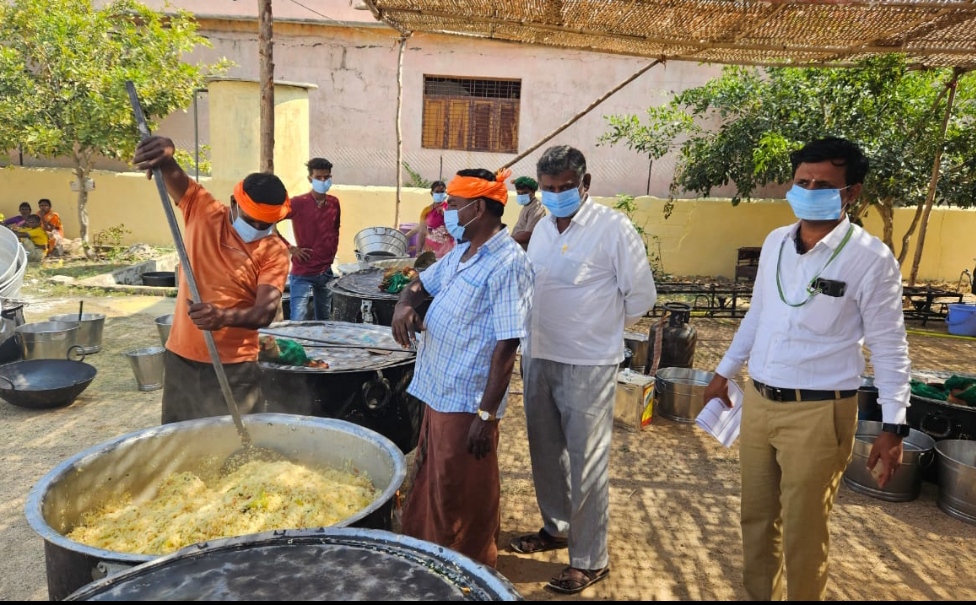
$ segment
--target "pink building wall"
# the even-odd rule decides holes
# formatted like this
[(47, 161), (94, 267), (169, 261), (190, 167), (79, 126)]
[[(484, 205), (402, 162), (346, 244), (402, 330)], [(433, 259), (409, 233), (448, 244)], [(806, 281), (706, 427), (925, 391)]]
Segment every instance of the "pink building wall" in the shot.
[[(332, 160), (335, 181), (355, 185), (394, 185), (396, 181), (397, 32), (373, 19), (371, 12), (353, 8), (357, 0), (306, 0), (300, 4), (278, 0), (274, 3), (275, 35), (275, 79), (318, 85), (310, 94), (311, 154)], [(645, 59), (548, 48), (452, 36), (415, 34), (408, 42), (404, 57), (402, 123), (404, 160), (425, 179), (450, 178), (456, 170), (473, 167), (498, 168), (516, 155), (427, 149), (421, 147), (424, 74), (470, 78), (521, 78), (519, 150), (527, 149), (647, 63)], [(643, 114), (647, 107), (665, 103), (673, 92), (701, 85), (719, 73), (720, 67), (675, 61), (654, 67), (512, 168), (515, 175), (535, 173), (535, 162), (549, 144), (572, 144), (586, 154), (595, 196), (623, 194), (667, 196), (674, 168), (673, 157), (655, 162), (648, 183), (649, 158), (620, 146), (600, 146), (597, 141), (606, 128), (605, 115), (627, 113)], [(224, 56), (236, 63), (227, 76), (256, 79), (259, 73), (256, 27), (257, 3), (252, 0), (170, 0), (169, 4), (195, 13), (214, 48), (197, 50), (191, 60), (211, 60)], [(192, 151), (194, 143), (193, 114), (189, 111), (168, 117), (158, 130)], [(207, 144), (207, 95), (199, 96), (199, 143)], [(164, 8), (165, 0), (142, 0), (151, 7)]]

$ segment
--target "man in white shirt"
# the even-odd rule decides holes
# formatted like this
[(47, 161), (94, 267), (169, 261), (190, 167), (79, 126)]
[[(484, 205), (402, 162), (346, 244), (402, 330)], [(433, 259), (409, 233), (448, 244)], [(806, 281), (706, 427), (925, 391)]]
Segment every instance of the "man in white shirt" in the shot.
[(510, 547), (521, 554), (561, 548), (569, 548), (570, 565), (548, 583), (548, 587), (560, 593), (577, 593), (609, 574), (607, 539), (609, 515), (609, 460), (617, 370), (623, 358), (623, 330), (643, 317), (656, 301), (656, 290), (643, 241), (626, 215), (588, 199), (591, 178), (582, 152), (566, 145), (547, 149), (536, 164), (543, 205), (550, 214), (535, 226), (527, 251), (535, 273), (535, 288), (526, 336), (522, 343), (524, 402), (534, 483), (543, 523), (541, 531), (515, 539)]
[(910, 365), (902, 308), (901, 271), (890, 250), (877, 238), (849, 222), (845, 211), (859, 194), (870, 164), (857, 145), (843, 139), (831, 137), (811, 142), (792, 154), (793, 186), (786, 196), (799, 222), (773, 231), (764, 241), (750, 307), (704, 395), (705, 402), (717, 396), (728, 404), (727, 384), (747, 360), (752, 386), (745, 387), (740, 435), (741, 517), (744, 556), (743, 581), (750, 600), (782, 600), (785, 557), (789, 600), (824, 600), (826, 593), (830, 513), (843, 472), (851, 458), (857, 422), (856, 395), (865, 366), (862, 344), (869, 348), (885, 424), (870, 453), (868, 467), (876, 470), (879, 486), (883, 489), (901, 462), (902, 438), (907, 435), (906, 414), (910, 393)]

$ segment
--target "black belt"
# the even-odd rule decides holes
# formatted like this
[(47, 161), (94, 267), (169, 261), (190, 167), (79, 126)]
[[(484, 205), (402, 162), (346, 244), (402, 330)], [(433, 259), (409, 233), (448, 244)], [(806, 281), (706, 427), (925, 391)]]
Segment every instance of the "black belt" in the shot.
[(784, 402), (837, 400), (852, 397), (857, 394), (857, 390), (838, 390), (830, 391), (799, 389), (778, 388), (769, 386), (753, 380), (756, 390), (765, 398), (773, 401)]

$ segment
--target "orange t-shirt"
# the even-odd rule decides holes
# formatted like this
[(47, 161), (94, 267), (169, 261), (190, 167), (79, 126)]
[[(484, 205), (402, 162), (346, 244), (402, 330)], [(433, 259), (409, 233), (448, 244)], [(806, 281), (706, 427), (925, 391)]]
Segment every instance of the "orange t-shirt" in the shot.
[[(186, 227), (184, 236), (187, 253), (202, 299), (223, 308), (241, 308), (253, 306), (259, 285), (269, 285), (283, 291), (290, 265), (287, 247), (276, 237), (271, 235), (247, 244), (241, 239), (229, 220), (230, 208), (217, 200), (193, 179), (178, 207), (182, 211)], [(188, 316), (190, 292), (184, 274), (181, 270), (178, 297), (167, 348), (177, 355), (196, 362), (210, 363), (211, 359), (202, 333)], [(252, 329), (231, 327), (212, 332), (222, 363), (236, 363), (257, 360), (259, 348), (258, 333)]]

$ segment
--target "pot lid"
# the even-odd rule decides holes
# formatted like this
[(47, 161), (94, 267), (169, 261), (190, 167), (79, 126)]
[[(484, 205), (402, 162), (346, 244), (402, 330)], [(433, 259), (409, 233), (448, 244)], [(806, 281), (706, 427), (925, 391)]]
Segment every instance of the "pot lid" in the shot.
[[(401, 349), (392, 336), (392, 329), (388, 326), (337, 321), (282, 321), (269, 325), (266, 330), (274, 333), (276, 338), (288, 338), (303, 345), (309, 358), (327, 362), (328, 368), (318, 368), (283, 365), (265, 361), (258, 362), (262, 368), (278, 370), (321, 373), (380, 369), (405, 363), (414, 363), (416, 353), (410, 350), (394, 351), (370, 349), (377, 346), (383, 349)], [(326, 341), (339, 345), (334, 347), (314, 341)]]
[(218, 540), (193, 546), (92, 583), (73, 593), (66, 600), (122, 600), (133, 601), (156, 600), (266, 600), (445, 601), (523, 600), (512, 584), (496, 572), (464, 556), (432, 543), (380, 530), (344, 528), (321, 530), (291, 530)]
[(334, 288), (366, 298), (395, 300), (399, 299), (399, 293), (388, 293), (379, 288), (386, 269), (371, 267), (341, 277), (336, 280)]

